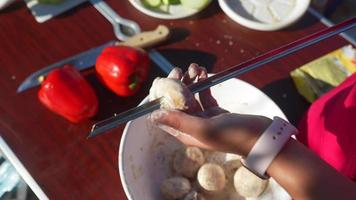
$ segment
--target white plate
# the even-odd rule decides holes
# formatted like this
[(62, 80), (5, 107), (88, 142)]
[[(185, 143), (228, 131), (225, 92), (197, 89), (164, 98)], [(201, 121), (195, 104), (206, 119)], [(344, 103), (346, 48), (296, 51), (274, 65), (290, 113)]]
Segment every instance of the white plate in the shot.
[[(168, 134), (154, 128), (146, 120), (147, 116), (144, 116), (128, 123), (125, 128), (121, 140), (119, 152), (119, 170), (122, 184), (125, 192), (129, 200), (156, 200), (161, 199), (159, 188), (160, 183), (169, 175), (169, 160), (167, 155), (171, 155), (174, 151), (183, 145)], [(286, 119), (286, 117), (277, 105), (267, 96), (262, 92), (253, 86), (243, 81), (236, 79), (231, 79), (211, 88), (212, 94), (216, 99), (219, 105), (223, 108), (231, 112), (237, 113), (254, 114), (263, 115), (271, 118), (277, 116)], [(289, 195), (274, 181), (270, 181), (270, 184), (263, 194), (257, 199), (262, 200), (290, 200)]]
[[(169, 12), (164, 12), (157, 9), (147, 7), (142, 4), (141, 0), (129, 0), (130, 3), (137, 9), (143, 13), (152, 17), (163, 19), (179, 19), (188, 17), (193, 15), (203, 10), (203, 9), (198, 10), (194, 9), (190, 9), (181, 5), (182, 4), (174, 5), (170, 5)], [(211, 0), (210, 1), (206, 6), (210, 4)]]
[(25, 0), (27, 6), (31, 11), (37, 22), (42, 23), (60, 14), (65, 12), (78, 5), (86, 1), (87, 0), (64, 0), (64, 2), (59, 4), (49, 5), (51, 4), (39, 4), (37, 0)]
[[(231, 19), (240, 24), (246, 27), (257, 30), (267, 31), (271, 31), (281, 29), (288, 26), (292, 24), (302, 17), (307, 10), (310, 4), (310, 0), (294, 0), (293, 8), (286, 6), (290, 10), (286, 11), (282, 5), (287, 5), (286, 0), (219, 0), (219, 4), (221, 8)], [(283, 17), (276, 22), (266, 23), (268, 16), (272, 15), (271, 13), (284, 13)], [(266, 11), (265, 19), (262, 18), (261, 20), (255, 19), (258, 17), (250, 13), (260, 14), (258, 15), (263, 17), (262, 11)], [(275, 12), (273, 12), (274, 8), (278, 8), (277, 7), (271, 7), (272, 2), (275, 5), (279, 4), (278, 9), (275, 9)], [(268, 6), (270, 7), (266, 8), (266, 2), (269, 2)], [(267, 9), (260, 9), (265, 8)], [(262, 21), (265, 20), (265, 22)]]

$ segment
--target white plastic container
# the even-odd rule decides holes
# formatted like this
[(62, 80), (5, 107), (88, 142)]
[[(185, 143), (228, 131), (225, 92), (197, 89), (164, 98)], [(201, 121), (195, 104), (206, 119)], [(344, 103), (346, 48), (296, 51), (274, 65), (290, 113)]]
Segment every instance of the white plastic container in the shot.
[(281, 29), (286, 27), (292, 24), (302, 17), (307, 10), (310, 4), (310, 0), (219, 0), (219, 4), (222, 9), (231, 19), (240, 24), (251, 29), (259, 30), (264, 31), (272, 31)]

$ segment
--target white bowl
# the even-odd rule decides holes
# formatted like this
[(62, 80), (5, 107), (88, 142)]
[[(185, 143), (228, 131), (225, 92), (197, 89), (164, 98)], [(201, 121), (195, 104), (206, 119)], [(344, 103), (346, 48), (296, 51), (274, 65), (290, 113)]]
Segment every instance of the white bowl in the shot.
[[(254, 0), (219, 0), (219, 4), (221, 8), (225, 13), (227, 15), (233, 20), (238, 23), (246, 27), (257, 30), (267, 31), (271, 31), (281, 29), (286, 27), (292, 24), (302, 17), (307, 10), (310, 4), (310, 0), (294, 0), (295, 4), (293, 9), (289, 13), (289, 14), (281, 19), (277, 22), (269, 23), (258, 20), (252, 15), (250, 10), (246, 8), (248, 6), (243, 6), (241, 2), (273, 2), (268, 0), (258, 0), (260, 1)], [(286, 0), (272, 0), (274, 1), (278, 1), (282, 2)]]
[[(130, 3), (137, 9), (143, 13), (152, 17), (163, 19), (179, 19), (188, 17), (193, 15), (203, 10), (205, 8), (199, 10), (195, 9), (190, 9), (180, 4), (176, 5), (170, 5), (169, 12), (164, 12), (153, 8), (149, 8), (143, 5), (141, 1), (142, 0), (129, 0)], [(211, 2), (211, 0), (210, 1), (206, 6), (208, 6)]]
[[(169, 176), (170, 169), (169, 158), (176, 149), (182, 147), (182, 144), (173, 137), (154, 127), (148, 121), (146, 116), (144, 116), (128, 123), (125, 128), (121, 141), (119, 151), (119, 169), (122, 185), (129, 200), (157, 200), (161, 199), (159, 187), (161, 182)], [(219, 105), (223, 108), (231, 112), (263, 115), (271, 118), (277, 116), (286, 119), (285, 115), (271, 99), (262, 92), (253, 86), (247, 83), (237, 79), (231, 79), (211, 88), (212, 94), (216, 99)], [(290, 196), (274, 181), (272, 180), (265, 191), (260, 197), (254, 199), (267, 200), (291, 200)], [(146, 98), (143, 102), (147, 102)]]

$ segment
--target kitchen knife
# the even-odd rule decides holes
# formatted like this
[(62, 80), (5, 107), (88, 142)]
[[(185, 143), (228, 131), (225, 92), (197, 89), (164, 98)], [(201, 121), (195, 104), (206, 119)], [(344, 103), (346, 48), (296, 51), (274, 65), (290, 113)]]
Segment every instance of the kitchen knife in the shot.
[[(54, 69), (59, 68), (66, 64), (70, 64), (74, 66), (78, 71), (82, 70), (87, 69), (95, 65), (96, 60), (97, 56), (101, 53), (103, 49), (109, 46), (114, 45), (125, 45), (142, 48), (151, 47), (167, 39), (169, 35), (169, 29), (163, 25), (159, 25), (155, 30), (151, 31), (142, 32), (129, 38), (125, 41), (121, 42), (115, 41), (111, 41), (100, 46), (93, 48), (81, 53), (71, 57), (67, 58), (56, 63), (50, 65), (35, 72), (26, 78), (20, 85), (17, 90), (17, 93), (19, 93), (36, 86), (40, 85), (44, 78), (48, 73)], [(149, 50), (148, 54), (153, 61), (162, 69), (166, 72), (173, 68), (171, 64), (162, 56), (154, 50)]]
[[(243, 63), (233, 66), (206, 79), (188, 86), (188, 87), (192, 93), (196, 93), (211, 87), (229, 79), (236, 77), (259, 68), (264, 65), (298, 51), (335, 35), (356, 27), (356, 17), (355, 17), (341, 23), (325, 29), (275, 49), (268, 52), (262, 55), (249, 60)], [(93, 125), (88, 137), (96, 136), (116, 127), (121, 124), (137, 118), (149, 113), (159, 108), (161, 99), (162, 98), (146, 103), (99, 122)]]

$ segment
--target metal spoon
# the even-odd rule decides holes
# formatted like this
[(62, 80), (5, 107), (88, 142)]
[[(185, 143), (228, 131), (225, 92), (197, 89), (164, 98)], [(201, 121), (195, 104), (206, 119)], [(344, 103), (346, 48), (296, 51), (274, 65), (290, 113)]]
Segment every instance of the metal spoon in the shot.
[(115, 35), (119, 40), (124, 41), (128, 38), (141, 32), (141, 30), (138, 24), (134, 21), (123, 18), (116, 13), (107, 3), (102, 0), (89, 0), (96, 9), (113, 25), (113, 27)]

